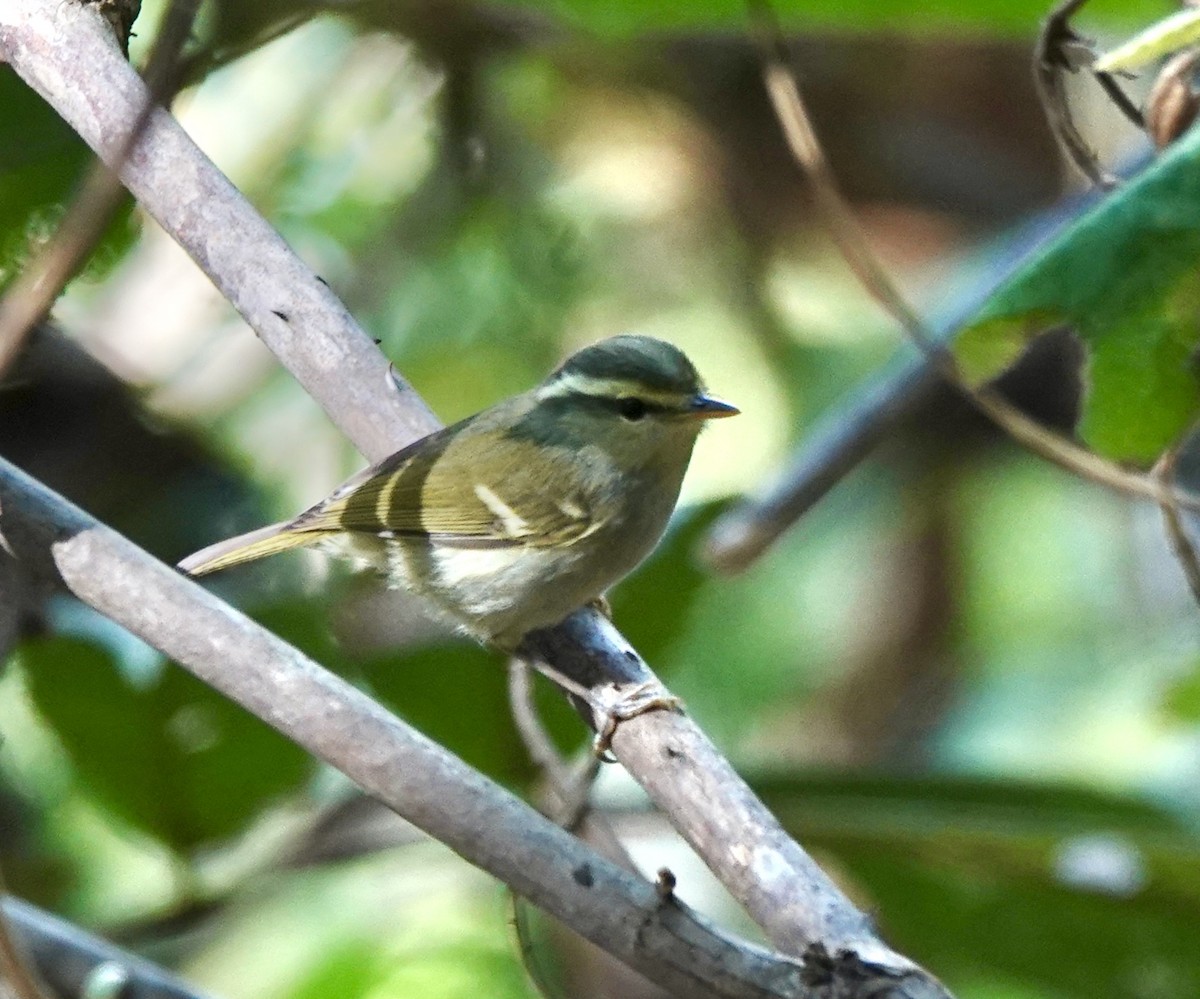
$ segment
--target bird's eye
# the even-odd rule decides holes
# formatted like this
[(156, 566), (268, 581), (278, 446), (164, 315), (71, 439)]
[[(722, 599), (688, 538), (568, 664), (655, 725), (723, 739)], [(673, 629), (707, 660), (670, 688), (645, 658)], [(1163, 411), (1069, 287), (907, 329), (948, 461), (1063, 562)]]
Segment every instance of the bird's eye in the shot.
[(618, 411), (623, 418), (630, 421), (637, 421), (642, 419), (647, 413), (647, 404), (642, 400), (635, 397), (625, 397), (618, 400)]

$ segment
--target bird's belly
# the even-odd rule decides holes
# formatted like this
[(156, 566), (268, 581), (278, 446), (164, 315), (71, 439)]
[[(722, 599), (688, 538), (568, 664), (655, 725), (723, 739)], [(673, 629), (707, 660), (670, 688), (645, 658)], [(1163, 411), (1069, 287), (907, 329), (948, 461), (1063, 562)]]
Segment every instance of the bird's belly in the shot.
[(593, 578), (581, 579), (576, 569), (582, 553), (526, 548), (469, 549), (442, 547), (435, 550), (433, 557), (436, 581), (430, 594), (478, 637), (511, 648), (526, 632), (555, 624), (598, 595), (603, 586)]
[[(654, 546), (665, 527), (670, 511), (670, 504), (642, 504), (631, 517), (612, 520), (572, 545), (540, 547), (519, 545), (484, 548), (398, 540), (380, 548), (384, 551), (389, 585), (419, 593), (473, 637), (511, 650), (527, 632), (555, 625), (602, 594), (632, 571)], [(358, 551), (359, 558), (369, 562), (377, 552)]]

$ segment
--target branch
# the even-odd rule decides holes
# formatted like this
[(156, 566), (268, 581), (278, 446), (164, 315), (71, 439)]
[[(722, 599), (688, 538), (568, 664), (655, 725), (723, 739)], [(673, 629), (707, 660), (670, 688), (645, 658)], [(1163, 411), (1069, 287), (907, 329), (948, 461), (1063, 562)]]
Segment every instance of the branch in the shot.
[[(125, 164), (111, 160), (144, 102), (144, 88), (89, 14), (67, 0), (8, 0), (0, 6), (0, 48), (16, 69), (101, 156), (118, 167), (123, 181), (146, 210), (181, 244), (303, 386), (368, 458), (376, 461), (438, 426), (430, 411), (410, 387), (391, 372), (387, 361), (326, 286), (308, 270), (164, 110), (155, 110)], [(612, 751), (780, 948), (817, 957), (821, 976), (843, 996), (946, 995), (927, 974), (878, 940), (869, 922), (793, 841), (693, 723), (682, 715), (659, 710), (622, 723), (613, 738)], [(76, 594), (151, 639), (228, 694), (242, 683), (259, 684), (250, 709), (282, 727), (279, 704), (299, 677), (255, 677), (262, 667), (231, 637), (221, 646), (179, 644), (175, 619), (147, 620), (141, 601), (175, 594), (179, 602), (161, 606), (162, 614), (191, 613), (199, 603), (210, 628), (241, 617), (173, 575), (160, 592), (127, 591), (124, 602), (112, 600), (131, 564), (111, 549), (108, 579), (73, 563)], [(655, 682), (652, 672), (608, 621), (593, 611), (580, 611), (557, 629), (536, 635), (536, 651), (557, 670), (581, 682)], [(381, 746), (412, 742), (389, 716), (354, 691), (340, 690), (369, 721), (336, 745), (324, 745), (368, 790), (384, 789), (394, 761)], [(313, 666), (275, 639), (271, 662), (280, 656), (299, 668), (317, 707), (298, 699), (289, 711), (318, 711), (314, 725), (348, 720), (337, 710), (333, 719), (320, 716), (331, 690), (311, 677)], [(90, 531), (71, 541), (72, 550), (99, 559), (112, 534)], [(426, 816), (432, 828), (454, 823), (440, 784)], [(530, 882), (529, 857), (506, 880), (523, 893), (546, 890)], [(659, 974), (696, 975), (692, 960), (676, 966), (664, 946)], [(568, 883), (575, 894), (544, 899), (575, 912), (579, 885)], [(576, 856), (572, 838), (554, 828), (554, 848)], [(445, 839), (468, 856), (479, 853), (447, 827)], [(232, 682), (213, 657), (243, 664)], [(639, 900), (653, 887), (639, 882), (626, 888)], [(628, 954), (631, 942), (623, 935), (608, 948)], [(499, 859), (489, 852), (476, 861), (487, 868)], [(610, 904), (616, 904), (615, 882), (605, 882)], [(459, 777), (480, 787), (482, 778), (468, 772)], [(601, 895), (596, 880), (585, 896), (593, 901)], [(296, 739), (309, 745), (315, 737), (297, 730)], [(442, 751), (419, 740), (422, 754)], [(429, 767), (445, 766), (441, 757), (429, 756)], [(510, 832), (525, 835), (519, 822)]]
[(146, 86), (122, 57), (95, 11), (72, 0), (5, 0), (0, 5), (0, 54), (114, 170), (137, 200), (190, 255), (273, 352), (284, 359), (302, 386), (324, 407), (338, 427), (374, 462), (438, 427), (437, 419), (402, 380), (393, 376), (374, 342), (352, 319), (330, 289), (299, 260), (283, 240), (200, 151), (167, 111), (155, 107), (129, 157), (122, 160), (121, 152), (146, 101)]
[(16, 898), (0, 896), (0, 907), (7, 922), (20, 936), (40, 973), (60, 997), (86, 997), (98, 974), (119, 977), (122, 984), (119, 995), (123, 999), (205, 999), (202, 995), (159, 967)]
[[(735, 574), (748, 568), (895, 430), (896, 425), (918, 411), (937, 387), (945, 384), (932, 360), (905, 344), (882, 370), (875, 372), (844, 401), (824, 413), (794, 449), (788, 463), (754, 494), (740, 500), (713, 523), (703, 544), (702, 558), (714, 571)], [(934, 322), (931, 338), (942, 343), (970, 319), (1009, 272), (1098, 201), (1093, 189), (1082, 195), (1074, 195), (1033, 218), (1007, 245), (1003, 255)]]
[(1183, 572), (1193, 598), (1200, 604), (1200, 557), (1187, 531), (1177, 504), (1173, 497), (1173, 487), (1176, 481), (1176, 468), (1180, 454), (1180, 448), (1173, 448), (1165, 454), (1158, 464), (1157, 472), (1166, 489), (1161, 508), (1165, 529), (1171, 549)]
[(680, 906), (661, 907), (652, 885), (623, 871), (349, 685), (202, 588), (0, 459), (0, 539), (35, 573), (56, 575), (75, 596), (109, 617), (321, 759), (345, 773), (367, 793), (657, 983), (686, 995), (699, 992), (707, 996), (801, 996), (800, 965), (746, 945), (734, 946)]
[[(904, 346), (890, 365), (859, 387), (847, 403), (826, 413), (793, 453), (788, 465), (754, 496), (740, 502), (714, 522), (703, 549), (704, 560), (717, 571), (733, 573), (745, 570), (892, 432), (894, 426), (917, 410), (937, 385), (944, 383), (931, 359)], [(1020, 264), (1095, 205), (1103, 195), (1099, 188), (1090, 188), (1081, 194), (1073, 194), (1034, 216), (1006, 241), (1002, 254), (993, 254), (993, 265), (970, 286), (932, 324), (931, 339), (941, 343), (966, 324), (998, 286)], [(1146, 165), (1144, 156), (1124, 165), (1119, 174), (1124, 178)]]
[(742, 500), (720, 516), (710, 528), (702, 549), (703, 560), (716, 571), (731, 574), (746, 570), (890, 434), (896, 424), (917, 409), (940, 380), (933, 366), (923, 357), (905, 356), (898, 365), (874, 376), (869, 384), (859, 387), (849, 403), (826, 414), (794, 452), (788, 464), (754, 496)]

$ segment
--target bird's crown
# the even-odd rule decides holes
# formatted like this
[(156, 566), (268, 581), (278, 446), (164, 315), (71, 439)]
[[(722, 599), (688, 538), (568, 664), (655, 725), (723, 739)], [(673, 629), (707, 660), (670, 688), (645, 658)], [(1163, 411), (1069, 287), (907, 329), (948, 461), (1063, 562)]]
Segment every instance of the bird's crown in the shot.
[(693, 365), (682, 351), (670, 344), (647, 336), (623, 335), (605, 340), (576, 352), (547, 378), (537, 392), (541, 400), (569, 398), (597, 403), (629, 406), (632, 399), (653, 410), (684, 411), (704, 392), (701, 381)]

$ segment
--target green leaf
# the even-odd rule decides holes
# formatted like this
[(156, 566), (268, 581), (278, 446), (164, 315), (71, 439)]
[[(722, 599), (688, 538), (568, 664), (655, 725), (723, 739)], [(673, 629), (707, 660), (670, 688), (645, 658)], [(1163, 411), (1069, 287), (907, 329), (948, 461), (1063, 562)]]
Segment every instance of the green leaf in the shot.
[(384, 960), (380, 947), (368, 941), (357, 939), (336, 944), (315, 954), (316, 964), (290, 991), (290, 999), (325, 999), (332, 996), (349, 999), (370, 995), (377, 990), (390, 969), (390, 962)]
[(264, 723), (181, 668), (169, 664), (153, 692), (155, 715), (165, 720), (164, 748), (177, 792), (173, 793), (171, 822), (177, 845), (184, 848), (237, 835), (272, 802), (303, 787), (315, 769), (310, 756)]
[[(485, 993), (494, 999), (531, 999), (539, 994), (531, 985), (514, 947), (473, 940), (466, 940), (460, 943), (415, 948), (401, 960), (393, 962), (387, 979), (374, 995), (401, 997), (419, 996), (431, 999), (474, 999), (481, 994), (481, 983), (486, 983)], [(545, 961), (546, 957), (539, 955), (538, 960)]]
[(143, 687), (131, 684), (109, 652), (94, 644), (72, 638), (50, 638), (25, 643), (20, 654), (34, 703), (61, 741), (81, 779), (98, 800), (132, 824), (181, 852), (237, 834), (278, 796), (297, 790), (313, 771), (310, 757), (244, 710), (176, 666), (168, 665), (152, 683)]
[(1116, 460), (1151, 463), (1180, 437), (1200, 414), (1200, 381), (1193, 353), (1200, 344), (1200, 132), (1193, 130), (1143, 173), (1113, 194), (1025, 265), (990, 298), (974, 321), (959, 335), (955, 350), (966, 376), (975, 383), (991, 378), (1013, 361), (1032, 338), (1055, 324), (1072, 324), (1088, 349), (1087, 386), (1079, 432), (1083, 440), (1100, 454)]
[(133, 688), (122, 676), (111, 653), (99, 646), (73, 637), (31, 640), (20, 647), (20, 658), (34, 703), (58, 736), (81, 777), (95, 796), (132, 824), (160, 836), (164, 831), (162, 774), (156, 766), (160, 741), (146, 721), (149, 706), (147, 693)]

